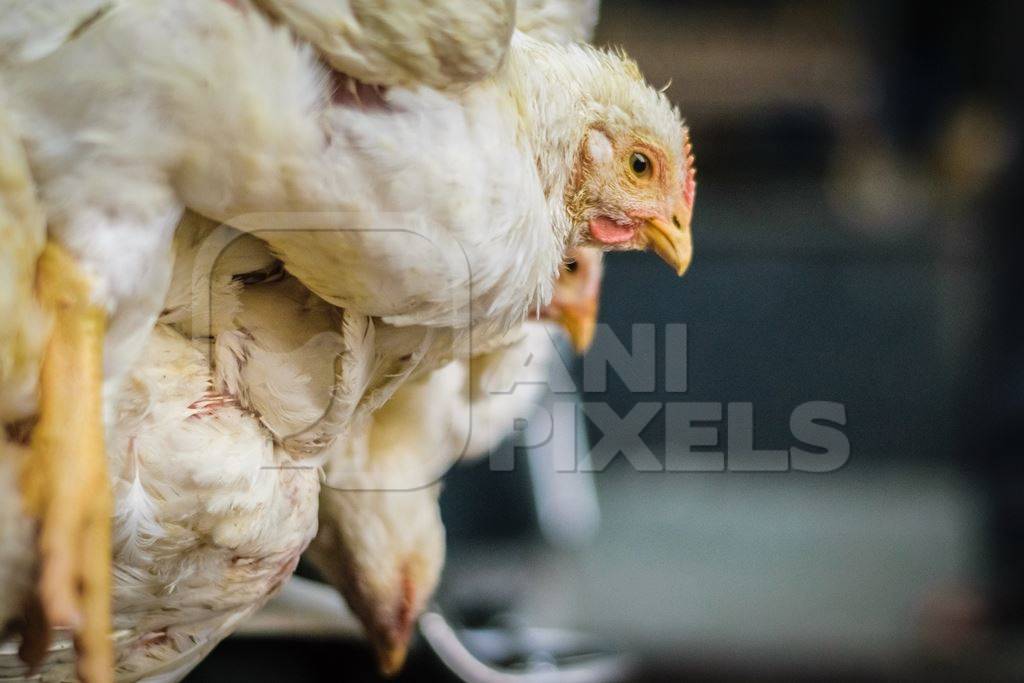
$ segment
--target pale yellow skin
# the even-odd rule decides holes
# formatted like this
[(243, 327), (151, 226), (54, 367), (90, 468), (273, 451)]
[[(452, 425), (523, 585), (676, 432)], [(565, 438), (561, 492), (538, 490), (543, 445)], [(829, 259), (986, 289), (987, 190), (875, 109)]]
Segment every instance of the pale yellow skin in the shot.
[(101, 396), (104, 312), (91, 303), (89, 282), (79, 272), (75, 264), (60, 247), (50, 243), (38, 261), (39, 300), (53, 315), (53, 326), (42, 364), (37, 425), (31, 435), (32, 458), (27, 461), (22, 478), (27, 509), (40, 520), (39, 548), (41, 567), (39, 595), (48, 624), (74, 627), (79, 654), (78, 676), (89, 683), (112, 680), (113, 652), (109, 637), (111, 621), (110, 517), (112, 513), (103, 430), (102, 401), (88, 399)]

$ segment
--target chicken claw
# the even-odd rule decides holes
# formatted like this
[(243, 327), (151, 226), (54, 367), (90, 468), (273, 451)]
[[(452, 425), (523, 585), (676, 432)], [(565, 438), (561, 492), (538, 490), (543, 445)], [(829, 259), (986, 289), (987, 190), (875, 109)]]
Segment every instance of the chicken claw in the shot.
[(113, 680), (113, 657), (110, 635), (111, 554), (110, 549), (111, 498), (106, 470), (101, 391), (105, 313), (90, 300), (90, 283), (63, 249), (49, 243), (38, 261), (37, 286), (40, 301), (52, 313), (53, 327), (43, 361), (40, 382), (39, 420), (31, 436), (32, 455), (23, 470), (22, 483), (27, 510), (40, 520), (39, 551), (41, 565), (38, 594), (48, 626), (69, 626), (75, 634), (79, 677), (87, 683), (106, 683)]

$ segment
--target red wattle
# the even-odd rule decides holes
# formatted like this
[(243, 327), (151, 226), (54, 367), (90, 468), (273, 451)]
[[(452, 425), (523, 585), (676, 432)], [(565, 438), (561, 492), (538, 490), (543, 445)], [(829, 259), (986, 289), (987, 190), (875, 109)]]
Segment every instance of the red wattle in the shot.
[(590, 235), (597, 241), (604, 244), (619, 244), (629, 241), (634, 237), (635, 231), (635, 227), (631, 224), (620, 224), (609, 218), (603, 216), (589, 220)]

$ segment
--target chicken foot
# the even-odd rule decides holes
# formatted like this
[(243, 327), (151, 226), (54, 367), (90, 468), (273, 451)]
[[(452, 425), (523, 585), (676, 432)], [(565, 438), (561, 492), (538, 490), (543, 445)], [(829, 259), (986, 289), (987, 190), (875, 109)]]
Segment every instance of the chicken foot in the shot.
[(87, 683), (106, 683), (113, 680), (113, 653), (110, 639), (111, 621), (111, 575), (110, 526), (112, 503), (106, 469), (102, 406), (102, 355), (106, 314), (90, 300), (90, 281), (60, 247), (49, 243), (38, 261), (37, 294), (54, 319), (52, 330), (43, 360), (40, 383), (39, 419), (31, 437), (31, 453), (21, 480), (27, 510), (41, 522), (38, 541), (41, 567), (37, 592), (47, 626), (70, 626), (75, 634), (79, 677)]

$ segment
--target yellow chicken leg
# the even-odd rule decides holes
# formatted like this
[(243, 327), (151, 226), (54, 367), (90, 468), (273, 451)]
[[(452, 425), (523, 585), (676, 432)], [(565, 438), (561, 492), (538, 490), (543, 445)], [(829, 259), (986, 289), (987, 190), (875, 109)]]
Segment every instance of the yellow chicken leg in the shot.
[(39, 597), (49, 625), (70, 626), (75, 633), (79, 677), (88, 683), (106, 683), (113, 679), (113, 656), (110, 635), (111, 554), (110, 545), (111, 502), (104, 444), (101, 386), (105, 313), (91, 301), (89, 281), (60, 247), (48, 244), (38, 262), (37, 285), (40, 302), (52, 313), (53, 328), (43, 360), (40, 383), (39, 419), (31, 438), (32, 453), (22, 478), (28, 510), (41, 520), (39, 540), (40, 564)]

